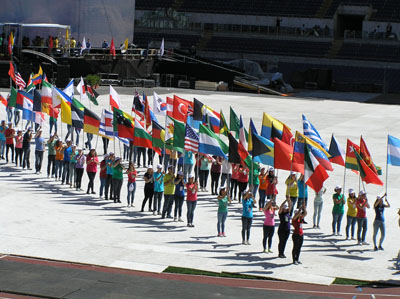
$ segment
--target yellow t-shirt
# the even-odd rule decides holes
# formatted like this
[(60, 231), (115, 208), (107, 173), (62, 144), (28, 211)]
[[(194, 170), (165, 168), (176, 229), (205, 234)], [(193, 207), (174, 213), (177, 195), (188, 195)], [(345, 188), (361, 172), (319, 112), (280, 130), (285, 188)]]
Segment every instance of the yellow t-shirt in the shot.
[[(169, 195), (173, 195), (175, 192), (175, 185), (174, 180), (175, 176), (172, 174), (167, 173), (164, 177), (164, 194)], [(168, 185), (167, 182), (171, 180), (171, 181)]]
[(356, 203), (356, 199), (355, 198), (352, 204), (351, 200), (353, 199), (349, 198), (348, 197), (347, 206), (348, 206), (347, 215), (352, 217), (356, 217), (357, 213)]
[(286, 195), (288, 195), (290, 197), (298, 197), (298, 189), (297, 180), (295, 180), (292, 182), (291, 183), (290, 178), (288, 178), (285, 183), (287, 186)]

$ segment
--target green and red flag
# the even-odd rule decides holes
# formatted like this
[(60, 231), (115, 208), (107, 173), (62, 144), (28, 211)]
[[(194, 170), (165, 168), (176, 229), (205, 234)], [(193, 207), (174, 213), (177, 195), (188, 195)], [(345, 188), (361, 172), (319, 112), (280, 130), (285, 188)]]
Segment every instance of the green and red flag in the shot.
[(132, 117), (127, 113), (119, 109), (114, 107), (113, 112), (113, 120), (114, 132), (118, 132), (118, 137), (123, 138), (127, 138), (133, 140), (134, 138), (134, 121)]
[(143, 124), (137, 119), (135, 119), (134, 138), (134, 142), (135, 146), (143, 147), (148, 148), (152, 148), (152, 137), (144, 128), (144, 124)]

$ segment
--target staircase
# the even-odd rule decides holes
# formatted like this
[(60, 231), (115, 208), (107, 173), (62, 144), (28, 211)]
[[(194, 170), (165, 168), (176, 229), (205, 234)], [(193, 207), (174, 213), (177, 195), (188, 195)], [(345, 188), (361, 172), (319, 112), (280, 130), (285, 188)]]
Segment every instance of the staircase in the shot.
[(204, 32), (201, 39), (200, 39), (196, 45), (196, 49), (199, 50), (204, 50), (207, 46), (209, 42), (213, 36), (213, 31), (209, 30), (211, 31), (204, 31)]
[(324, 18), (325, 16), (332, 4), (333, 0), (324, 0), (320, 8), (316, 14), (316, 18)]
[(326, 55), (327, 58), (335, 58), (337, 54), (338, 54), (342, 47), (344, 42), (341, 38), (341, 40), (335, 40), (333, 41), (331, 46)]

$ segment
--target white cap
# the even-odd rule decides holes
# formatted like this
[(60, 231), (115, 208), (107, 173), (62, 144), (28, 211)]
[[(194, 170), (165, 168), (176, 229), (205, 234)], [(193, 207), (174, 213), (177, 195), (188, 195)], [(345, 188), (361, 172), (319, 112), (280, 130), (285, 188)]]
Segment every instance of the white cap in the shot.
[(149, 165), (148, 164), (147, 169), (150, 169), (151, 168), (152, 170), (153, 166), (151, 165)]
[(183, 172), (182, 171), (178, 171), (177, 174), (178, 175), (183, 175)]
[(157, 169), (162, 169), (162, 165), (160, 164), (158, 164), (157, 167)]
[[(270, 171), (274, 171), (274, 167), (270, 167), (268, 170), (270, 173)], [(292, 172), (291, 173), (292, 175)]]
[(283, 206), (283, 209), (288, 209), (289, 207), (289, 206), (286, 202)]
[(193, 174), (189, 174), (188, 178), (191, 179), (189, 178), (194, 178), (194, 175)]
[(294, 214), (297, 214), (300, 210), (299, 209), (295, 209)]
[(225, 190), (227, 188), (224, 186), (220, 186), (218, 189), (219, 194), (221, 191), (221, 190)]
[(340, 189), (341, 189), (343, 188), (339, 185), (337, 185), (334, 189), (334, 191), (336, 191)]
[(358, 194), (359, 196), (366, 195), (366, 193), (362, 190), (358, 192), (360, 193)]
[(355, 193), (354, 189), (350, 188), (348, 191), (349, 194), (355, 194)]
[(173, 168), (173, 165), (168, 165), (167, 169)]

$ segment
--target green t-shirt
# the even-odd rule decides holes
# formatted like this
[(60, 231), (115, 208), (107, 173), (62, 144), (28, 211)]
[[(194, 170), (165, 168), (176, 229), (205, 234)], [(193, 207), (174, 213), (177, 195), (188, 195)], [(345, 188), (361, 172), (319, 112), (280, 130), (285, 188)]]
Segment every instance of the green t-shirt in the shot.
[(117, 165), (116, 167), (113, 167), (113, 171), (112, 178), (115, 179), (123, 179), (123, 169), (121, 165)]
[(57, 141), (55, 138), (53, 141), (48, 143), (47, 146), (48, 144), (48, 155), (56, 155), (55, 146), (57, 142)]
[(228, 197), (226, 196), (223, 198), (218, 200), (218, 204), (219, 204), (218, 208), (218, 212), (228, 212)]
[(202, 158), (200, 162), (200, 170), (209, 170), (209, 162), (207, 158)]
[[(176, 177), (172, 174), (167, 173), (164, 177), (164, 194), (171, 195), (173, 195), (175, 192), (175, 188), (174, 179)], [(166, 182), (170, 181), (171, 179), (171, 182), (169, 183)]]
[(344, 200), (342, 201), (338, 204), (335, 203), (335, 200), (334, 202), (334, 204), (332, 212), (334, 214), (344, 214), (344, 211), (345, 198), (343, 194), (338, 195), (336, 192), (333, 196), (333, 199), (337, 199), (336, 200), (341, 199), (343, 198)]
[[(253, 172), (253, 177), (254, 183), (252, 184), (256, 185), (259, 185), (260, 181), (259, 180), (259, 171), (258, 169), (254, 169)], [(249, 175), (250, 177), (250, 182), (251, 180), (251, 175)]]

